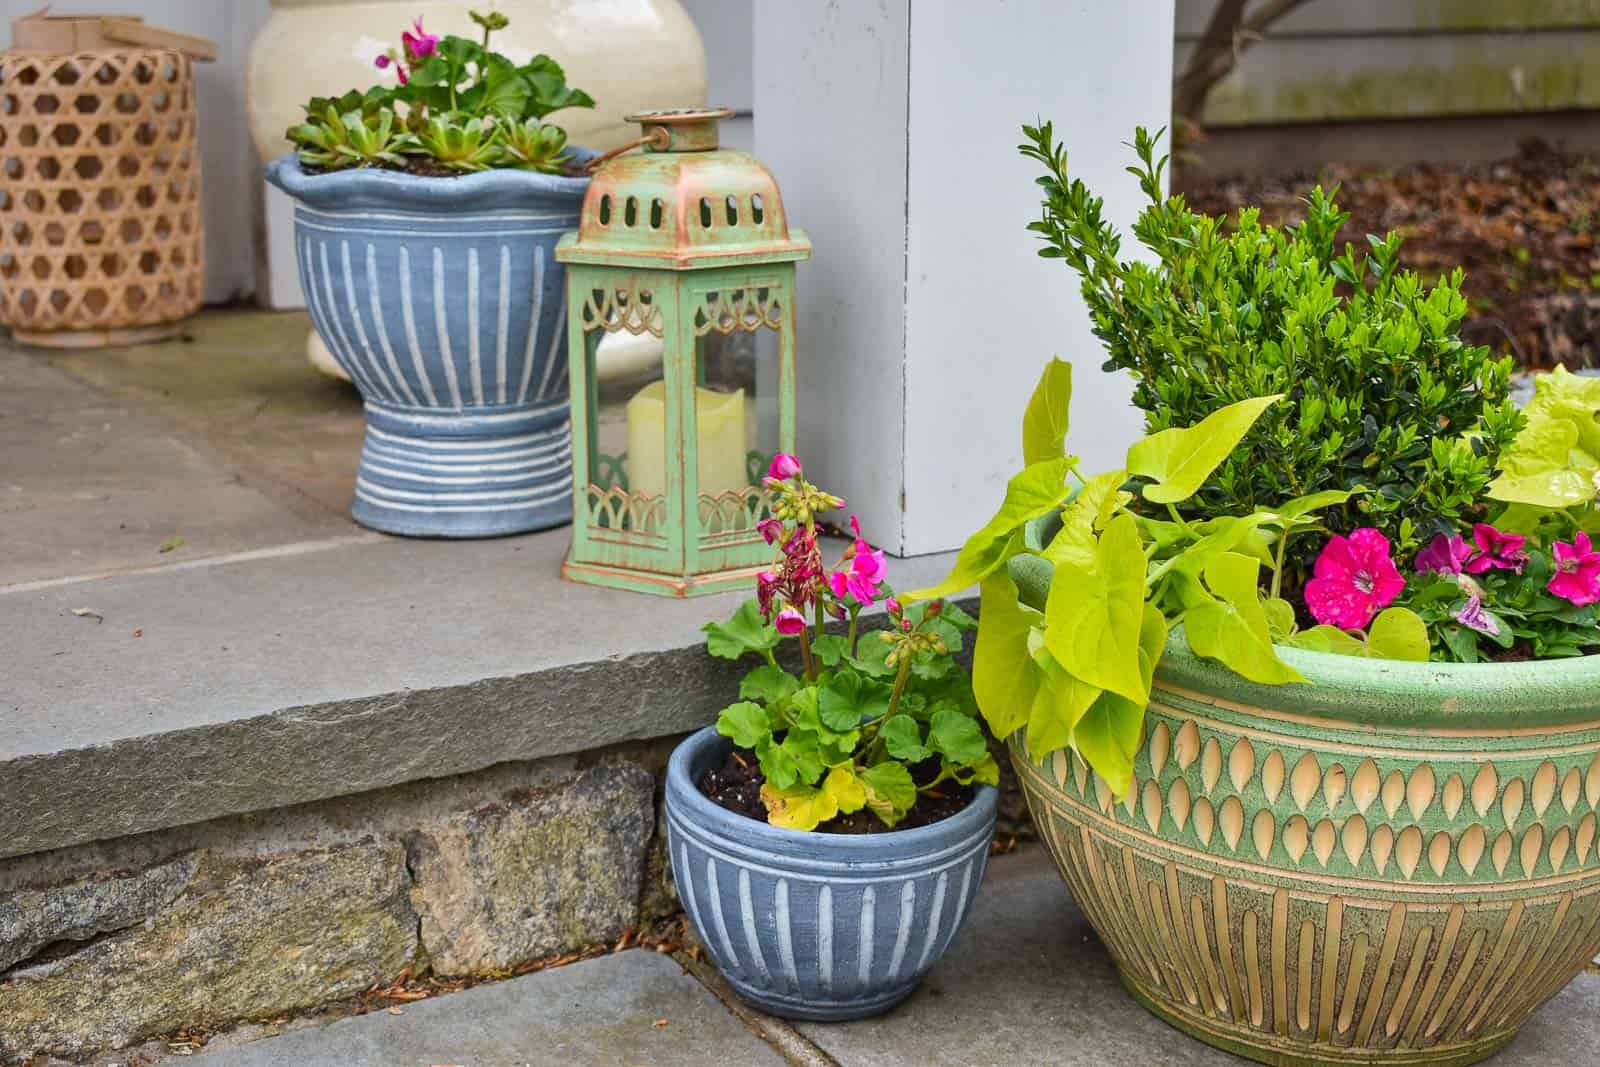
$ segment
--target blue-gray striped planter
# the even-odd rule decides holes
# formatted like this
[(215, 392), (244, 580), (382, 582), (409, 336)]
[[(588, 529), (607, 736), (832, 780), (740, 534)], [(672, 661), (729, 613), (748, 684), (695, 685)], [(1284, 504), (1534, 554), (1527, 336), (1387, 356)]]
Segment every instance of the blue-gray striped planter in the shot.
[(571, 458), (565, 329), (564, 269), (552, 256), (559, 236), (576, 225), (588, 180), (503, 169), (444, 179), (367, 168), (307, 175), (292, 152), (269, 165), (266, 178), (295, 198), (295, 240), (301, 280), (314, 326), (363, 396), (368, 421), (351, 512), (358, 522), (381, 531), (411, 536), (485, 537), (566, 524), (571, 519)]
[(997, 791), (983, 786), (965, 810), (936, 824), (892, 833), (865, 835), (806, 833), (782, 829), (726, 811), (706, 798), (695, 785), (708, 769), (726, 759), (731, 743), (708, 726), (681, 743), (669, 762), (665, 794), (668, 847), (679, 897), (712, 959), (737, 992), (760, 1009), (784, 1018), (835, 1021), (881, 1014), (910, 994), (959, 931), (984, 876), (996, 816)]

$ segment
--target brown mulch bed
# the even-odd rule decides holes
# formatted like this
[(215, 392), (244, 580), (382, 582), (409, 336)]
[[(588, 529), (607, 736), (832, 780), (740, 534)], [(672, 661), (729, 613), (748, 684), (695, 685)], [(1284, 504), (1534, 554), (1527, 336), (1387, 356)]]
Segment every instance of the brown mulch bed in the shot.
[(1263, 179), (1179, 175), (1175, 188), (1198, 210), (1222, 214), (1252, 203), (1261, 206), (1263, 221), (1282, 222), (1303, 216), (1302, 199), (1314, 185), (1340, 184), (1339, 203), (1352, 216), (1341, 238), (1363, 245), (1364, 234), (1399, 230), (1406, 238), (1401, 260), (1428, 278), (1460, 265), (1466, 269), (1465, 291), (1472, 305), (1463, 332), (1467, 340), (1513, 355), (1520, 367), (1534, 369), (1561, 364), (1573, 369), (1600, 365), (1600, 157), (1569, 154), (1538, 141), (1527, 141), (1514, 158), (1483, 164), (1421, 164), (1385, 171), (1331, 165), (1318, 173), (1298, 173)]

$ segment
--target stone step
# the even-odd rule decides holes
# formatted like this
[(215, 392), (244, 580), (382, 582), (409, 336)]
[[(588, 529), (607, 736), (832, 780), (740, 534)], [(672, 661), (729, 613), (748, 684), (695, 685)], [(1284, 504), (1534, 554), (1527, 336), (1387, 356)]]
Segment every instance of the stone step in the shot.
[[(1142, 1009), (1123, 989), (1104, 947), (1072, 900), (1043, 848), (1032, 845), (993, 860), (965, 929), (911, 998), (882, 1018), (842, 1024), (801, 1023), (794, 1029), (821, 1054), (793, 1061), (860, 1067), (932, 1067), (1024, 1063), (1134, 1067), (1156, 1063), (1201, 1067), (1224, 1067), (1245, 1062), (1178, 1033)], [(739, 1030), (735, 1019), (684, 991), (693, 983), (662, 957), (630, 952), (407, 1006), (400, 1018), (378, 1014), (203, 1054), (195, 1062), (203, 1067), (252, 1067), (288, 1063), (327, 1067), (457, 1064), (461, 1067), (522, 1067), (529, 1064), (674, 1063), (686, 1022), (699, 1029), (688, 1046), (701, 1063), (766, 1063), (764, 1047), (741, 1061), (722, 1058)], [(1595, 1063), (1600, 1045), (1600, 976), (1585, 973), (1536, 1014), (1494, 1062), (1498, 1066)], [(603, 990), (582, 1014), (569, 1010), (576, 991)], [(660, 1017), (669, 1025), (640, 1036)], [(771, 1019), (767, 1027), (781, 1034), (787, 1025)]]
[(196, 1067), (441, 1067), (578, 1067), (585, 1064), (730, 1065), (782, 1064), (784, 1060), (743, 1025), (668, 956), (645, 950), (633, 950), (329, 1024), (251, 1043), (207, 1051), (185, 1060)]

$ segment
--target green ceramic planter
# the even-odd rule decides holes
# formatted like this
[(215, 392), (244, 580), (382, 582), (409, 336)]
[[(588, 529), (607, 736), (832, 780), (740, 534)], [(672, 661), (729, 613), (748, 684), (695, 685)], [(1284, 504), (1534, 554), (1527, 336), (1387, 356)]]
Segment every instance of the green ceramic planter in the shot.
[(1105, 941), (1130, 992), (1160, 1017), (1210, 1044), (1273, 1064), (1453, 1065), (1475, 1062), (1502, 1047), (1533, 1012), (1571, 980), (1600, 949), (1600, 659), (1476, 665), (1401, 663), (1280, 650), (1313, 685), (1257, 686), (1192, 653), (1179, 630), (1158, 669), (1133, 787), (1122, 801), (1075, 756), (1057, 752), (1036, 767), (1018, 741), (1012, 751), (1034, 818), (1075, 898)]

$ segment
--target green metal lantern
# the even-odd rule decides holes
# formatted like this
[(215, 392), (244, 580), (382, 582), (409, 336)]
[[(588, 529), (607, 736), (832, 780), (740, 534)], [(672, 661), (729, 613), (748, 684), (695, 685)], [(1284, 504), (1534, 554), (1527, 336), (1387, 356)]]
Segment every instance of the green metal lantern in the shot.
[(804, 233), (790, 229), (774, 177), (754, 157), (718, 147), (717, 121), (732, 114), (722, 109), (655, 112), (629, 117), (643, 126), (643, 136), (599, 166), (585, 198), (578, 231), (564, 235), (554, 255), (567, 266), (568, 363), (572, 400), (574, 495), (573, 542), (561, 573), (570, 580), (677, 596), (694, 595), (744, 583), (771, 560), (772, 550), (756, 529), (771, 505), (762, 478), (774, 453), (795, 451), (795, 264), (811, 253)]

